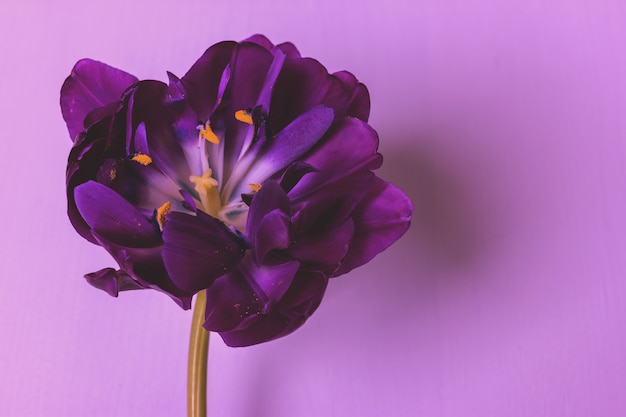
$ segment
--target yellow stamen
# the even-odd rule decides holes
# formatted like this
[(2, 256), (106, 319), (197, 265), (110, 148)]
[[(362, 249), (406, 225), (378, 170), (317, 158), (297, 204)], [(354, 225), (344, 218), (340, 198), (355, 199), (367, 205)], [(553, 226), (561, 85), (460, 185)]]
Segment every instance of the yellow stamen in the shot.
[(171, 203), (167, 200), (166, 202), (156, 209), (156, 219), (159, 225), (161, 231), (163, 231), (163, 228), (166, 220), (165, 216), (170, 212), (171, 208)]
[(246, 110), (239, 110), (235, 112), (235, 117), (238, 121), (252, 125), (253, 123), (252, 117), (250, 112)]
[(220, 199), (217, 187), (219, 183), (212, 176), (212, 170), (209, 169), (200, 176), (193, 175), (189, 177), (190, 181), (195, 184), (195, 189), (199, 196), (205, 212), (211, 216), (216, 217), (221, 207)]
[(252, 183), (248, 185), (250, 186), (250, 187), (254, 192), (258, 192), (261, 189), (262, 185), (260, 184), (256, 184)]
[(144, 166), (146, 166), (152, 163), (152, 158), (148, 155), (140, 153), (138, 153), (130, 159)]
[(211, 129), (209, 121), (208, 121), (203, 124), (196, 127), (199, 131), (199, 140), (200, 142), (203, 138), (210, 142), (214, 144), (218, 144), (219, 143), (219, 139), (212, 129)]

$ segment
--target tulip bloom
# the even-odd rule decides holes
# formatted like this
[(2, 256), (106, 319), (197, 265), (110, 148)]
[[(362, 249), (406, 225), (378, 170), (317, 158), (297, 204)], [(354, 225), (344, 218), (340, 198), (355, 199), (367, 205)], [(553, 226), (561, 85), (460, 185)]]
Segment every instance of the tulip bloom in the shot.
[(119, 265), (86, 275), (88, 282), (114, 296), (124, 290), (150, 288), (166, 293), (183, 308), (189, 308), (192, 295), (206, 290), (207, 302), (204, 328), (218, 332), (229, 346), (246, 346), (278, 338), (296, 330), (319, 306), (329, 280), (366, 263), (402, 236), (408, 228), (413, 207), (404, 192), (372, 173), (382, 162), (376, 132), (368, 125), (369, 99), (367, 88), (346, 71), (330, 74), (317, 60), (302, 58), (291, 42), (274, 46), (267, 38), (257, 35), (242, 42), (223, 42), (210, 47), (181, 79), (169, 73), (169, 84), (142, 80), (95, 60), (79, 60), (61, 89), (61, 107), (73, 144), (67, 167), (68, 216), (80, 235), (107, 250)]

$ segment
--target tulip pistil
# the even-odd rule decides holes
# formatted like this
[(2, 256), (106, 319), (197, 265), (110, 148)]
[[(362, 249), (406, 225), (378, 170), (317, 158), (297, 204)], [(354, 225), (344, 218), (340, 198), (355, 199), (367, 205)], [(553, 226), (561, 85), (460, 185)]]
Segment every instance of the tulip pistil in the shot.
[(217, 185), (218, 187), (218, 182), (212, 176), (212, 169), (208, 169), (200, 176), (193, 175), (189, 177), (190, 181), (195, 184), (195, 191), (198, 193), (202, 207), (206, 213), (214, 217), (218, 217), (218, 213), (221, 208), (221, 203)]

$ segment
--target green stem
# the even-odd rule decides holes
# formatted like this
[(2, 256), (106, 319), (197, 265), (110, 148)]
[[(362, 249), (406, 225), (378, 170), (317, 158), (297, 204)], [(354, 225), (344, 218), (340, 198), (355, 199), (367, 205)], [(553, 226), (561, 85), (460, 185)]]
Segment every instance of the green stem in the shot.
[(206, 295), (205, 291), (201, 291), (196, 296), (196, 301), (193, 314), (190, 340), (188, 364), (188, 394), (187, 398), (188, 408), (188, 417), (206, 417), (206, 395), (207, 391), (206, 387), (208, 354), (209, 332), (202, 327), (204, 321), (206, 302)]

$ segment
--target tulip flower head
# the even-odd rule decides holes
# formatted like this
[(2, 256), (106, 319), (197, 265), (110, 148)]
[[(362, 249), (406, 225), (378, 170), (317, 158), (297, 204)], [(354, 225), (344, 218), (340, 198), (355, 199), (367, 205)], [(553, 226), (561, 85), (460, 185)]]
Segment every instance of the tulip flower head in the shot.
[(118, 265), (85, 275), (88, 282), (114, 296), (124, 290), (152, 288), (167, 294), (184, 309), (190, 308), (192, 295), (206, 290), (207, 302), (204, 328), (219, 333), (229, 346), (248, 346), (281, 337), (299, 328), (320, 304), (329, 280), (366, 263), (402, 236), (408, 229), (412, 212), (411, 202), (401, 190), (373, 174), (382, 163), (376, 131), (367, 123), (370, 104), (367, 88), (350, 73), (343, 71), (331, 74), (316, 60), (302, 57), (292, 43), (273, 45), (266, 37), (256, 35), (242, 42), (221, 42), (209, 48), (181, 79), (168, 72), (169, 84), (142, 80), (98, 61), (79, 60), (61, 88), (61, 109), (73, 142), (67, 169), (68, 216), (79, 235), (109, 251)]

